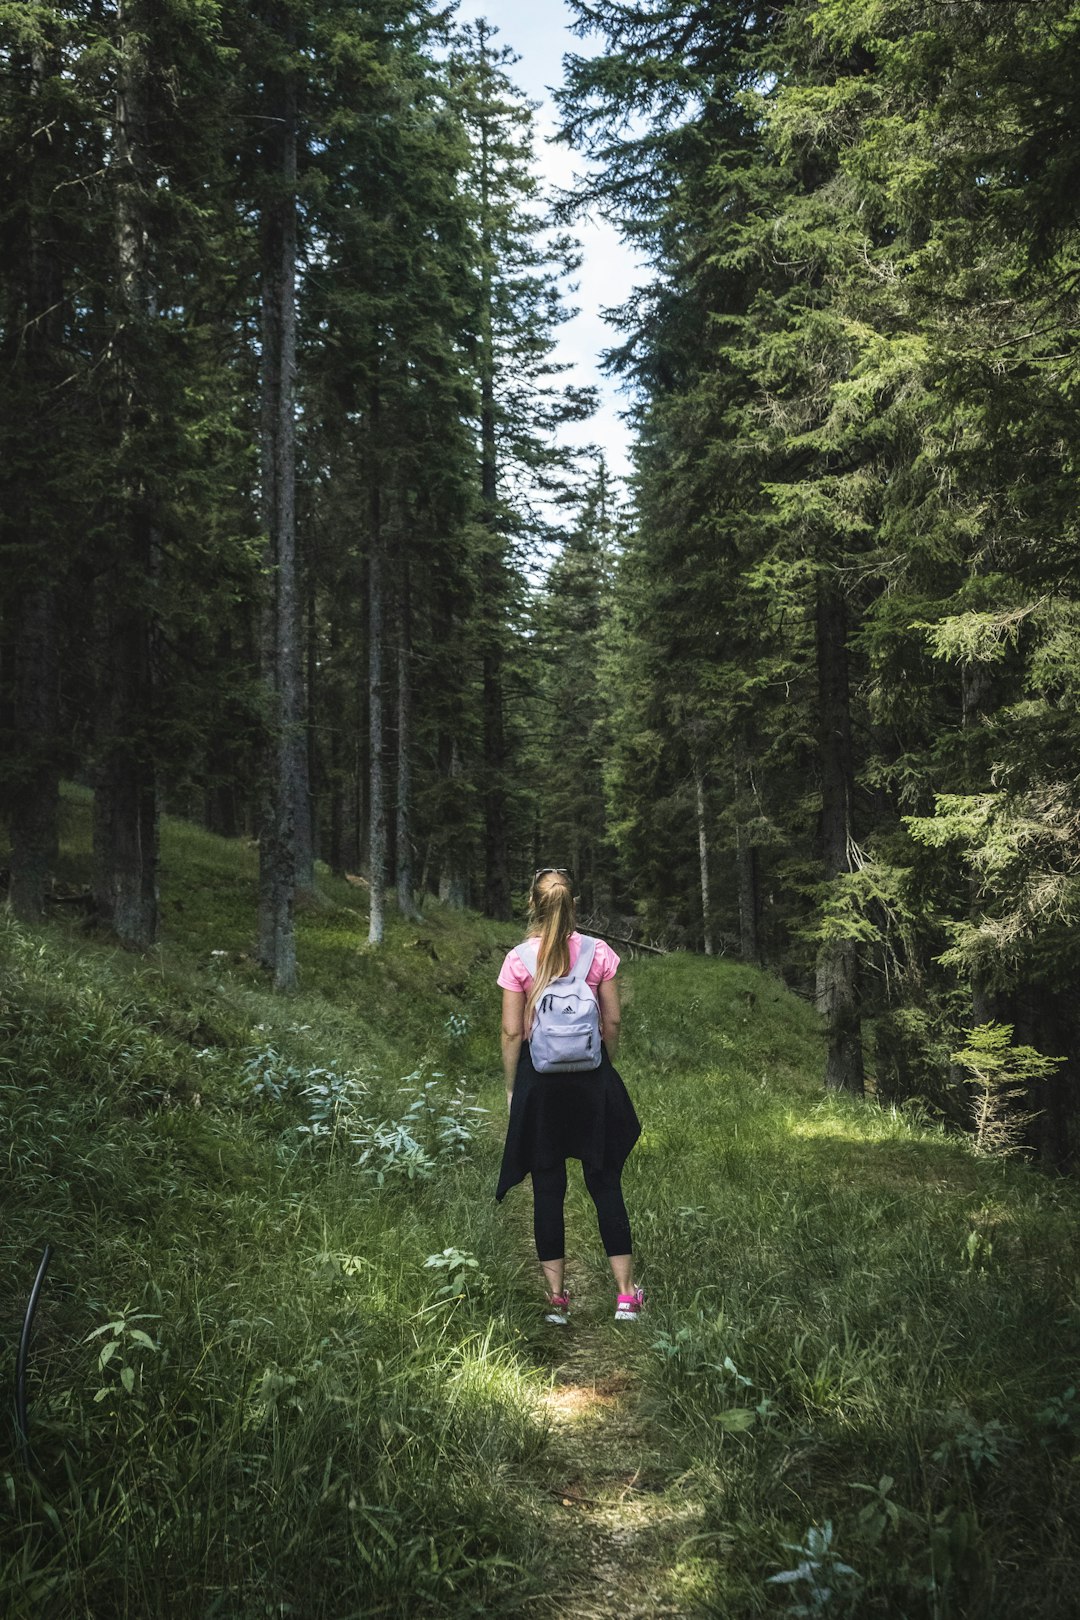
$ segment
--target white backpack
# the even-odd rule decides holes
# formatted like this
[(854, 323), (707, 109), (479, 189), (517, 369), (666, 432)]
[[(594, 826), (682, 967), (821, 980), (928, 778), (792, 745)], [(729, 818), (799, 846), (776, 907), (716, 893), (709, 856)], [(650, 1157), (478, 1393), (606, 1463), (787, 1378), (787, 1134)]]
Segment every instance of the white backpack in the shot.
[[(540, 1073), (587, 1071), (597, 1068), (601, 1061), (601, 1041), (598, 1001), (586, 981), (598, 943), (594, 937), (582, 936), (579, 955), (573, 969), (566, 975), (550, 982), (535, 1007), (529, 1040), (532, 1065)], [(517, 953), (529, 973), (535, 978), (538, 959), (539, 941), (533, 937), (517, 947)]]

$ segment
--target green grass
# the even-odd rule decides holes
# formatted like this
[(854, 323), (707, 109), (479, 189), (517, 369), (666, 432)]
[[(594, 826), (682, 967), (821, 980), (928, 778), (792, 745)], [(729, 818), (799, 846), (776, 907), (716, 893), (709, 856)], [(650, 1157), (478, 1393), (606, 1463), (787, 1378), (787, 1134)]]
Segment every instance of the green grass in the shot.
[[(0, 917), (0, 1121), (4, 1146), (0, 1264), (1, 1375), (10, 1389), (21, 1315), (43, 1242), (55, 1244), (31, 1354), (31, 1464), (10, 1444), (0, 1465), (0, 1612), (14, 1620), (40, 1616), (325, 1617), (541, 1613), (553, 1565), (585, 1555), (561, 1543), (548, 1492), (561, 1464), (542, 1398), (559, 1348), (538, 1324), (524, 1188), (493, 1204), (503, 1109), (494, 972), (516, 929), (432, 907), (419, 925), (392, 920), (381, 952), (367, 948), (364, 891), (325, 877), (300, 920), (301, 992), (275, 1000), (253, 962), (255, 852), (183, 825), (165, 824), (162, 946), (138, 960), (67, 921), (31, 933)], [(962, 1142), (914, 1115), (821, 1094), (819, 1036), (811, 1010), (762, 973), (681, 956), (626, 965), (623, 1071), (646, 1129), (625, 1176), (649, 1315), (623, 1352), (642, 1389), (650, 1471), (660, 1489), (700, 1503), (702, 1534), (656, 1552), (679, 1612), (730, 1617), (789, 1612), (791, 1591), (766, 1579), (800, 1560), (782, 1546), (831, 1521), (837, 1553), (860, 1577), (817, 1612), (866, 1616), (1062, 1617), (1076, 1613), (1080, 1464), (1078, 1190), (1021, 1166), (975, 1160)], [(574, 1176), (568, 1222), (576, 1269), (605, 1277), (591, 1210)], [(67, 796), (63, 875), (78, 883), (88, 870), (88, 803)], [(313, 1139), (310, 1083), (335, 1086), (339, 1101)], [(408, 1157), (375, 1131), (409, 1118), (422, 1153)], [(477, 1263), (426, 1266), (450, 1247)], [(472, 1133), (459, 1154), (447, 1119)], [(572, 1332), (609, 1334), (599, 1319)]]
[(1065, 1616), (1075, 1613), (1080, 1495), (1080, 1404), (1073, 1395), (1080, 1335), (1077, 1190), (1017, 1165), (975, 1160), (964, 1142), (905, 1113), (819, 1091), (820, 1051), (804, 1009), (750, 971), (674, 958), (633, 972), (635, 995), (625, 1073), (650, 1128), (626, 1179), (652, 1287), (648, 1340), (640, 1359), (654, 1417), (707, 1508), (716, 1539), (695, 1544), (699, 1585), (713, 1614), (767, 1614), (781, 1603), (761, 1582), (810, 1527), (832, 1522), (838, 1554), (862, 1579), (847, 1602), (840, 1584), (827, 1612), (866, 1615)]

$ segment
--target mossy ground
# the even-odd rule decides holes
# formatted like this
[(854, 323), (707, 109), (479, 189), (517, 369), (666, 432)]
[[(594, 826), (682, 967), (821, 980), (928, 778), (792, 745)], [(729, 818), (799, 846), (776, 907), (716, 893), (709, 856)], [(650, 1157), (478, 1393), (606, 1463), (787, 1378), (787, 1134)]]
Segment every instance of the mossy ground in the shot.
[[(818, 1602), (813, 1612), (866, 1616), (1065, 1617), (1076, 1613), (1080, 1511), (1078, 1190), (1020, 1165), (983, 1161), (924, 1118), (820, 1092), (820, 1042), (812, 1011), (767, 976), (734, 964), (681, 957), (625, 964), (623, 1073), (646, 1129), (624, 1178), (649, 1310), (636, 1329), (612, 1323), (610, 1277), (579, 1175), (572, 1174), (567, 1226), (575, 1313), (566, 1331), (543, 1326), (525, 1186), (498, 1208), (492, 1200), (505, 1106), (497, 1056), (496, 964), (517, 930), (430, 905), (417, 925), (392, 918), (382, 950), (367, 947), (364, 889), (325, 876), (298, 923), (302, 989), (286, 1001), (270, 996), (254, 960), (255, 851), (174, 822), (165, 825), (162, 945), (135, 959), (65, 919), (37, 931), (0, 927), (0, 1091), (5, 1159), (0, 1257), (3, 1380), (11, 1388), (21, 1315), (43, 1242), (55, 1245), (29, 1363), (31, 1457), (5, 1445), (0, 1604), (4, 1616), (334, 1617), (378, 1615), (753, 1616)], [(323, 1070), (354, 1079), (367, 1123), (399, 1124), (420, 1095), (438, 1104), (411, 1116), (431, 1153), (415, 1179), (389, 1149), (383, 1181), (362, 1171), (344, 1130), (306, 1138), (304, 1084)], [(840, 1576), (826, 1605), (810, 1583), (767, 1584), (801, 1557), (783, 1547), (826, 1525), (858, 1581)], [(87, 800), (67, 796), (63, 875), (80, 883), (89, 863)], [(440, 1146), (439, 1110), (474, 1131), (464, 1154)], [(286, 1076), (278, 1096), (252, 1090), (257, 1075)], [(449, 1248), (464, 1257), (449, 1268), (424, 1264)]]

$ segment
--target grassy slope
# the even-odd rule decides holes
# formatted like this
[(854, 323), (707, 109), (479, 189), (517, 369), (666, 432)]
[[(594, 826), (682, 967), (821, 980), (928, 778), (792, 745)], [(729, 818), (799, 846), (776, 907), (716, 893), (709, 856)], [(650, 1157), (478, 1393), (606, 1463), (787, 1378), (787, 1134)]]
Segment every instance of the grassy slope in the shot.
[[(58, 924), (34, 936), (0, 925), (0, 1101), (8, 1165), (0, 1240), (0, 1331), (9, 1386), (20, 1314), (43, 1240), (57, 1245), (35, 1334), (31, 1386), (35, 1473), (11, 1456), (0, 1536), (0, 1607), (5, 1615), (324, 1616), (543, 1612), (553, 1567), (564, 1567), (575, 1614), (632, 1612), (590, 1530), (569, 1523), (559, 1495), (569, 1481), (625, 1518), (623, 1477), (649, 1483), (650, 1532), (626, 1555), (641, 1613), (743, 1615), (783, 1611), (788, 1596), (765, 1577), (799, 1561), (780, 1545), (831, 1519), (839, 1552), (862, 1576), (861, 1593), (827, 1613), (1062, 1617), (1076, 1612), (1079, 1422), (1070, 1390), (1078, 1343), (1076, 1192), (1020, 1168), (975, 1162), (959, 1143), (916, 1120), (820, 1093), (813, 1016), (763, 974), (683, 957), (627, 966), (624, 1073), (647, 1129), (625, 1178), (650, 1311), (637, 1338), (615, 1338), (590, 1209), (575, 1180), (568, 1225), (580, 1311), (562, 1340), (537, 1324), (526, 1188), (493, 1205), (502, 1105), (492, 977), (513, 929), (431, 908), (422, 926), (392, 925), (384, 951), (368, 951), (362, 890), (326, 879), (301, 924), (302, 994), (275, 1002), (250, 963), (254, 853), (176, 824), (166, 826), (162, 950), (140, 962)], [(467, 1154), (412, 1182), (391, 1165), (381, 1188), (340, 1139), (304, 1146), (302, 1098), (255, 1099), (244, 1064), (271, 1049), (295, 1071), (355, 1071), (369, 1121), (398, 1121), (427, 1083), (456, 1118), (481, 1122)], [(561, 1382), (632, 1391), (624, 1428), (554, 1421), (549, 1389)], [(88, 805), (73, 795), (64, 842), (70, 877), (86, 873)], [(438, 1295), (446, 1273), (423, 1262), (449, 1246), (474, 1257), (459, 1298)], [(126, 1310), (150, 1313), (88, 1343), (85, 1335)], [(456, 1089), (491, 1116), (460, 1113)]]

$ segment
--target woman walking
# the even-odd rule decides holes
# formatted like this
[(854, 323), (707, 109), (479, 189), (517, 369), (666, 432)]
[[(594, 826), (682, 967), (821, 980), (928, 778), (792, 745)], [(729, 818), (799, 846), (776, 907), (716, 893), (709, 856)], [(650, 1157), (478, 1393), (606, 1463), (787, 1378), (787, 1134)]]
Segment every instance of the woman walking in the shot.
[[(532, 1177), (536, 1250), (546, 1278), (549, 1322), (565, 1326), (570, 1302), (565, 1282), (564, 1204), (567, 1158), (579, 1158), (617, 1287), (615, 1320), (638, 1320), (643, 1291), (634, 1284), (631, 1233), (621, 1186), (621, 1170), (641, 1131), (635, 1108), (612, 1062), (618, 1047), (620, 1008), (615, 976), (620, 958), (602, 941), (589, 939), (576, 932), (573, 887), (565, 869), (538, 870), (530, 892), (529, 937), (506, 956), (497, 981), (503, 990), (502, 1051), (510, 1115), (496, 1200), (528, 1175)], [(592, 956), (584, 981), (598, 1002), (602, 1040), (598, 1066), (569, 1072), (538, 1072), (529, 1047), (539, 1006), (550, 986), (574, 973), (583, 950)]]

